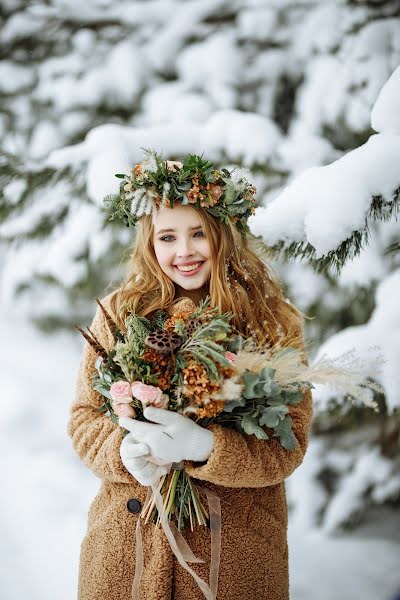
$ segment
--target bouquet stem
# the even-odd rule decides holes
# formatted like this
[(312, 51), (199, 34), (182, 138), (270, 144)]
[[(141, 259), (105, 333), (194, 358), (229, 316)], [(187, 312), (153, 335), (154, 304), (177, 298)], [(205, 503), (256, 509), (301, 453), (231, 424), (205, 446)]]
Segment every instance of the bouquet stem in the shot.
[[(208, 512), (204, 506), (197, 488), (183, 469), (172, 469), (160, 482), (159, 488), (163, 502), (163, 509), (169, 522), (174, 520), (179, 532), (183, 529), (188, 522), (192, 531), (195, 523), (201, 526), (207, 524)], [(157, 527), (160, 523), (160, 516), (155, 505), (155, 499), (153, 496), (146, 507), (145, 505), (142, 516), (147, 524), (151, 516)]]

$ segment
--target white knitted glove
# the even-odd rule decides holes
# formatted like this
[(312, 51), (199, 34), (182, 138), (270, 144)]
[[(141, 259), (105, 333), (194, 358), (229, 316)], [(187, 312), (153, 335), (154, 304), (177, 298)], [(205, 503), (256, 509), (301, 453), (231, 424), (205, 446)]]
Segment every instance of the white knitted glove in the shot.
[(119, 425), (130, 431), (134, 438), (148, 445), (152, 456), (167, 463), (178, 463), (184, 460), (203, 461), (207, 460), (211, 453), (214, 445), (214, 436), (213, 432), (198, 425), (189, 418), (174, 412), (149, 406), (143, 410), (145, 418), (155, 423), (149, 423), (136, 420), (126, 417), (119, 417)]
[(162, 476), (169, 472), (169, 466), (156, 464), (145, 458), (150, 456), (150, 449), (146, 444), (137, 442), (130, 432), (123, 439), (120, 446), (120, 453), (121, 459), (125, 467), (138, 482), (144, 486), (149, 486), (153, 484), (157, 484)]

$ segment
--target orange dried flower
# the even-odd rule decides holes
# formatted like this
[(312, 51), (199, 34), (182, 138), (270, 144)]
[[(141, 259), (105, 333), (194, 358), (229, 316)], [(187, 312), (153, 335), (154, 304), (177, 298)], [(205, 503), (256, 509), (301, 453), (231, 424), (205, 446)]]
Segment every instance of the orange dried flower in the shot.
[(224, 400), (219, 400), (217, 401), (211, 401), (206, 404), (198, 409), (196, 414), (198, 418), (204, 418), (208, 417), (209, 418), (215, 416), (223, 411), (224, 407)]
[(174, 331), (176, 323), (180, 321), (185, 323), (187, 320), (187, 315), (190, 313), (186, 313), (180, 312), (182, 313), (177, 313), (177, 314), (166, 319), (163, 325), (163, 329), (167, 331)]
[(190, 402), (196, 405), (200, 405), (209, 400), (210, 393), (220, 388), (219, 384), (211, 383), (208, 377), (207, 372), (204, 366), (193, 361), (188, 364), (182, 371), (184, 386), (182, 392), (188, 398)]

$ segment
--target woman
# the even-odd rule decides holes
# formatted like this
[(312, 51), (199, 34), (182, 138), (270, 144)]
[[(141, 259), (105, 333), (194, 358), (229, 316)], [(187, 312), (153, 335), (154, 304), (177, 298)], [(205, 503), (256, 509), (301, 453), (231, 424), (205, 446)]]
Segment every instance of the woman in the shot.
[[(147, 493), (146, 486), (158, 480), (164, 469), (150, 460), (183, 462), (186, 472), (220, 498), (222, 514), (222, 542), (217, 599), (241, 600), (250, 596), (256, 599), (285, 600), (289, 598), (287, 530), (287, 510), (284, 481), (302, 462), (307, 446), (312, 407), (310, 391), (305, 392), (303, 401), (289, 408), (298, 447), (292, 451), (285, 450), (276, 439), (262, 440), (212, 423), (205, 430), (183, 415), (169, 413), (170, 436), (162, 434), (165, 410), (151, 408), (151, 424), (120, 417), (120, 424), (131, 431), (122, 441), (122, 429), (97, 411), (103, 400), (91, 387), (96, 355), (87, 343), (82, 356), (76, 398), (72, 406), (68, 430), (77, 453), (101, 480), (101, 487), (89, 510), (88, 527), (81, 549), (78, 600), (129, 600), (135, 569), (135, 526)], [(131, 310), (145, 317), (162, 307), (173, 314), (183, 302), (195, 305), (208, 294), (212, 304), (234, 314), (233, 325), (245, 335), (251, 334), (264, 343), (287, 341), (302, 349), (302, 322), (298, 311), (285, 300), (281, 288), (257, 253), (255, 241), (244, 226), (248, 212), (234, 218), (226, 212), (219, 219), (209, 206), (225, 209), (223, 188), (215, 169), (211, 181), (191, 174), (192, 187), (185, 192), (188, 198), (198, 200), (187, 204), (166, 202), (150, 211), (146, 208), (138, 218), (138, 229), (131, 261), (131, 272), (126, 284), (102, 302), (118, 319)], [(142, 526), (144, 563), (139, 595), (140, 600), (196, 600), (204, 598), (195, 581), (178, 563), (161, 528), (149, 522)], [(208, 578), (210, 559), (210, 530), (204, 526), (182, 532), (193, 553), (205, 562), (190, 566), (205, 582)], [(159, 159), (151, 172), (181, 184), (191, 163), (166, 163)], [(99, 309), (91, 328), (104, 347), (110, 348), (114, 342)], [(135, 168), (145, 188), (143, 162), (140, 169)], [(249, 202), (248, 188), (238, 190)], [(125, 183), (123, 188), (130, 194), (133, 187)], [(213, 198), (213, 204), (206, 205), (205, 198)], [(199, 190), (205, 193), (199, 204)]]

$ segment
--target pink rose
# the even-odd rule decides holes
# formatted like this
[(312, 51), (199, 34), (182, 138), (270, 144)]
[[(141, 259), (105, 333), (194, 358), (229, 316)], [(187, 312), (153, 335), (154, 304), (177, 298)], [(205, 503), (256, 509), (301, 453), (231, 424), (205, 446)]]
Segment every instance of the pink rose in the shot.
[(237, 364), (236, 363), (237, 356), (236, 354), (229, 351), (226, 351), (225, 354), (225, 358), (233, 365)]
[(113, 400), (129, 399), (129, 402), (132, 398), (131, 386), (128, 382), (123, 380), (118, 381), (113, 383), (110, 389), (110, 394)]
[(218, 203), (219, 199), (223, 193), (223, 191), (221, 187), (217, 184), (213, 184), (207, 183), (207, 188), (210, 192), (213, 198), (214, 205)]
[(125, 403), (113, 402), (113, 409), (116, 414), (121, 417), (121, 416), (133, 418), (137, 415), (136, 414), (135, 409), (129, 404)]
[(163, 393), (161, 389), (157, 387), (150, 385), (143, 384), (143, 383), (138, 381), (131, 384), (131, 389), (133, 396), (141, 401), (144, 406), (151, 404), (157, 406), (161, 401)]

